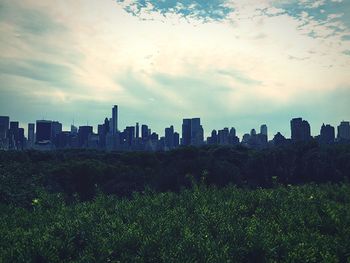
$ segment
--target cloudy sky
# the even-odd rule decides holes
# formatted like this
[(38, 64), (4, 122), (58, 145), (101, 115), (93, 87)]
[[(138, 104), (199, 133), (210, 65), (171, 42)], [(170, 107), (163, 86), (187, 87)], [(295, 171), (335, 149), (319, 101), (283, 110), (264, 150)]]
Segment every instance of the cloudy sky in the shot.
[(350, 0), (285, 0), (281, 1), (261, 0), (138, 0), (134, 1), (120, 0), (0, 0), (0, 115), (8, 115), (23, 126), (38, 119), (51, 119), (61, 121), (67, 129), (74, 119), (76, 125), (96, 125), (111, 115), (112, 104), (119, 104), (119, 128), (139, 122), (148, 124), (159, 133), (164, 134), (164, 127), (174, 124), (176, 130), (180, 131), (183, 117), (201, 117), (206, 134), (215, 129), (235, 126), (239, 136), (264, 123), (268, 124), (270, 136), (279, 131), (290, 137), (289, 122), (292, 117), (302, 117), (310, 121), (313, 136), (318, 134), (322, 122), (338, 125), (340, 120), (350, 120)]

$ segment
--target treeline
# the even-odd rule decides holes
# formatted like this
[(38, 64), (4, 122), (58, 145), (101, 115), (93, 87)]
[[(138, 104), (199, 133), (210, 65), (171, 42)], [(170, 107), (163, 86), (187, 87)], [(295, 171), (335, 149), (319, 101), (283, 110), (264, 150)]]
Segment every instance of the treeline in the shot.
[(0, 200), (5, 203), (12, 203), (28, 205), (38, 192), (43, 190), (51, 192), (62, 193), (66, 199), (90, 200), (99, 192), (125, 197), (130, 196), (134, 191), (141, 192), (149, 190), (158, 192), (171, 191), (178, 191), (192, 186), (194, 182), (221, 187), (230, 184), (246, 188), (255, 188), (259, 187), (268, 188), (278, 184), (286, 185), (291, 184), (338, 182), (346, 180), (350, 177), (350, 145), (322, 146), (312, 143), (260, 150), (254, 150), (241, 147), (211, 147), (207, 146), (199, 148), (192, 147), (186, 148), (181, 148), (168, 152), (109, 152), (81, 150), (70, 150), (49, 152), (27, 151), (21, 152), (7, 151), (0, 152)]

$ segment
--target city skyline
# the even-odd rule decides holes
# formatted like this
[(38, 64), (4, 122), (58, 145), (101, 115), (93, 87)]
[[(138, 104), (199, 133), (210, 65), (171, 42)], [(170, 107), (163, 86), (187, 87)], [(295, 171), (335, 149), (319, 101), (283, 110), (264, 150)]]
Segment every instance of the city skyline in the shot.
[(146, 122), (136, 122), (135, 125), (127, 126), (123, 129), (119, 124), (119, 105), (113, 105), (111, 115), (103, 117), (96, 128), (90, 125), (75, 126), (71, 125), (70, 129), (64, 129), (62, 123), (57, 120), (37, 120), (28, 124), (27, 137), (23, 127), (9, 116), (0, 116), (0, 150), (22, 150), (26, 149), (49, 150), (73, 148), (85, 148), (112, 151), (164, 151), (171, 150), (180, 146), (225, 145), (241, 145), (251, 148), (261, 149), (292, 144), (300, 142), (307, 142), (313, 140), (321, 144), (346, 144), (350, 142), (350, 121), (343, 121), (336, 127), (323, 123), (317, 136), (312, 136), (310, 122), (300, 117), (295, 117), (290, 120), (291, 137), (289, 138), (278, 132), (274, 134), (268, 132), (269, 128), (266, 124), (261, 124), (259, 130), (252, 128), (240, 138), (235, 127), (226, 126), (214, 129), (210, 132), (210, 136), (205, 135), (203, 126), (199, 117), (182, 119), (181, 131), (177, 131), (173, 125), (163, 128), (164, 133), (156, 133)]
[(8, 1), (0, 0), (0, 30), (2, 37), (0, 44), (0, 114), (18, 120), (27, 133), (27, 123), (39, 119), (61, 120), (66, 131), (73, 121), (78, 126), (88, 124), (96, 127), (101, 121), (101, 116), (110, 116), (110, 105), (117, 104), (121, 107), (119, 125), (124, 127), (144, 122), (150, 125), (157, 133), (162, 134), (164, 128), (173, 125), (175, 130), (181, 131), (182, 118), (201, 117), (205, 137), (210, 135), (211, 130), (226, 127), (235, 127), (240, 138), (252, 128), (259, 129), (260, 124), (267, 123), (270, 135), (279, 132), (290, 138), (289, 120), (295, 117), (302, 117), (310, 122), (312, 136), (318, 135), (322, 122), (336, 127), (342, 120), (348, 120), (350, 115), (350, 19), (350, 1), (340, 0), (235, 1), (227, 0), (197, 1), (159, 1), (153, 0), (137, 1), (61, 1), (57, 3), (41, 0)]
[[(188, 120), (199, 119), (203, 126), (202, 130), (204, 138), (210, 137), (213, 130), (219, 131), (218, 130), (226, 128), (230, 129), (235, 128), (235, 134), (241, 139), (245, 134), (249, 133), (253, 130), (261, 130), (264, 125), (266, 131), (262, 132), (270, 139), (278, 133), (282, 134), (286, 138), (293, 138), (293, 133), (290, 121), (293, 120), (302, 120), (303, 118), (299, 116), (293, 116), (290, 120), (285, 120), (286, 126), (285, 130), (288, 130), (287, 135), (280, 131), (271, 131), (270, 126), (265, 122), (253, 126), (246, 130), (241, 129), (238, 123), (235, 125), (224, 124), (218, 127), (208, 128), (204, 126), (205, 120), (201, 117), (187, 118), (182, 118), (176, 122), (182, 123), (177, 127), (176, 125), (169, 123), (169, 125), (162, 127), (160, 131), (152, 128), (153, 127), (152, 123), (148, 123), (144, 121), (140, 120), (134, 122), (126, 121), (124, 120), (122, 123), (129, 123), (125, 125), (119, 123), (124, 118), (120, 118), (119, 111), (120, 107), (117, 105), (113, 105), (111, 112), (111, 114), (100, 118), (96, 125), (89, 123), (89, 121), (80, 124), (73, 121), (71, 124), (65, 123), (58, 119), (38, 118), (25, 123), (23, 123), (14, 118), (9, 115), (1, 114), (0, 112), (0, 116), (9, 117), (11, 122), (18, 122), (20, 128), (24, 130), (24, 134), (29, 136), (29, 125), (33, 124), (39, 121), (47, 122), (47, 121), (60, 123), (62, 131), (71, 131), (72, 127), (89, 126), (93, 128), (94, 133), (98, 134), (99, 127), (103, 119), (108, 119), (111, 126), (116, 128), (116, 129), (111, 128), (112, 134), (116, 134), (112, 130), (120, 131), (128, 127), (135, 126), (133, 127), (139, 126), (139, 132), (141, 136), (142, 130), (141, 125), (145, 125), (161, 136), (165, 134), (165, 130), (171, 126), (174, 131), (181, 131), (183, 128), (183, 121)], [(335, 128), (343, 122), (348, 122), (348, 119), (343, 119), (337, 123), (323, 121), (319, 127), (313, 127), (309, 120), (302, 121), (307, 123), (310, 135), (313, 137), (320, 135), (321, 129), (324, 125), (335, 127)], [(116, 119), (116, 122), (114, 122), (114, 115)], [(116, 123), (115, 127), (113, 123)], [(124, 127), (121, 129), (117, 128)]]

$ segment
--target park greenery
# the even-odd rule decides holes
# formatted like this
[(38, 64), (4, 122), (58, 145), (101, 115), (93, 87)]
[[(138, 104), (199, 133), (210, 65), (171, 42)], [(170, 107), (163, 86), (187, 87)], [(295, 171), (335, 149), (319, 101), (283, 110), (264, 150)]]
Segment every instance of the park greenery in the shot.
[(30, 151), (22, 152), (0, 152), (0, 262), (350, 262), (350, 149), (349, 145), (323, 146), (310, 143), (262, 150), (254, 150), (241, 147), (218, 147), (182, 148), (168, 152), (111, 152), (76, 150), (45, 152)]

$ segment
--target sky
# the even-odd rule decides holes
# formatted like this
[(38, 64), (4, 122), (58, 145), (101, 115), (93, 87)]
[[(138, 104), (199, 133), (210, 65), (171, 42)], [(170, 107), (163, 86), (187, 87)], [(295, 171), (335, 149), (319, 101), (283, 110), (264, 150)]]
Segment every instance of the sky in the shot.
[(112, 106), (117, 104), (119, 108), (119, 129), (137, 123), (146, 124), (163, 136), (165, 127), (172, 125), (180, 134), (182, 118), (200, 117), (207, 136), (214, 129), (234, 126), (240, 136), (254, 128), (258, 131), (261, 124), (268, 124), (270, 139), (278, 131), (290, 137), (290, 118), (302, 117), (310, 122), (312, 135), (317, 135), (323, 122), (336, 126), (343, 120), (350, 120), (350, 0), (284, 0), (280, 1), (262, 0), (137, 0), (133, 1), (125, 0), (0, 0), (0, 113), (20, 122), (25, 129), (28, 123), (40, 119), (60, 120), (68, 130), (73, 121), (77, 125), (93, 125), (95, 132), (97, 124), (102, 123), (105, 117), (111, 117)]

